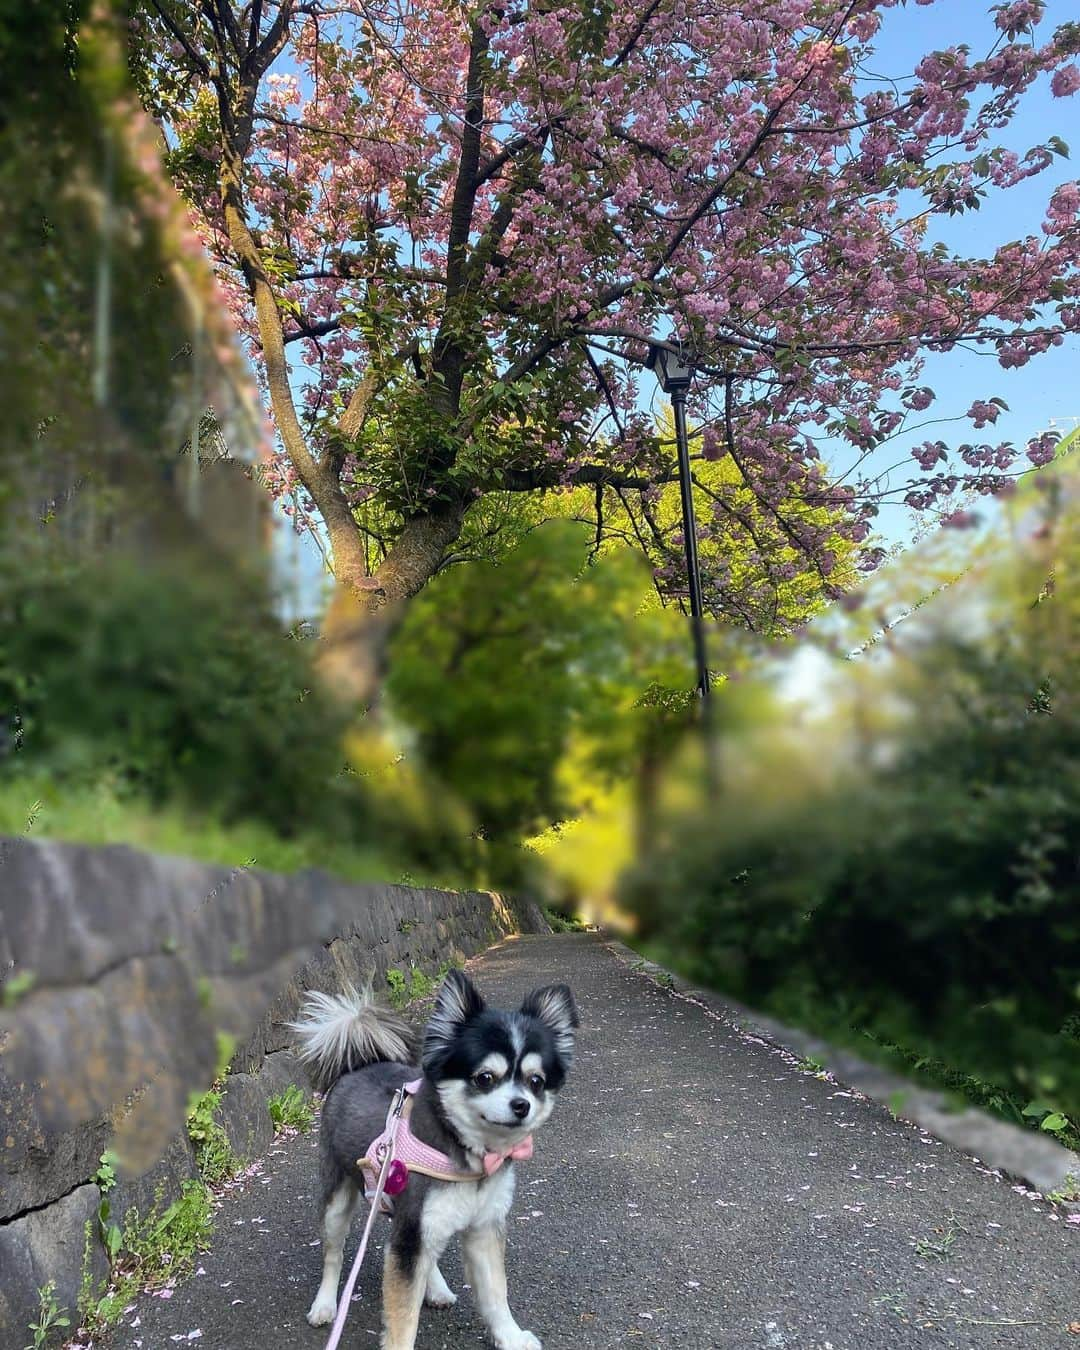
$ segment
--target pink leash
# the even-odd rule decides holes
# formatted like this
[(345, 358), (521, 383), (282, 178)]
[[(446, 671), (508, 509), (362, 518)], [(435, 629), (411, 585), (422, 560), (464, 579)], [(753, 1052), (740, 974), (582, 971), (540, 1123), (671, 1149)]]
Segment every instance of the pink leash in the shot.
[[(380, 1207), (388, 1173), (393, 1157), (393, 1146), (386, 1150), (371, 1202), (370, 1210), (358, 1250), (339, 1302), (336, 1315), (325, 1350), (335, 1350), (340, 1341), (355, 1286), (366, 1251), (372, 1229)], [(392, 1128), (395, 1135), (398, 1122), (407, 1097), (405, 1090), (400, 1089), (391, 1107), (387, 1120), (387, 1128)]]

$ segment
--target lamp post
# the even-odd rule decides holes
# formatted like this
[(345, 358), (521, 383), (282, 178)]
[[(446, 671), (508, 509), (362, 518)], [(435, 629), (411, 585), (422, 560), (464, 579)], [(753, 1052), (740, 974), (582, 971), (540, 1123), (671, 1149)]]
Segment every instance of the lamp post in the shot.
[(667, 345), (651, 344), (647, 367), (655, 373), (665, 394), (670, 397), (674, 415), (681, 495), (684, 547), (686, 559), (692, 628), (699, 689), (707, 722), (711, 703), (711, 689), (707, 661), (697, 544), (697, 537), (691, 479), (686, 411), (686, 396), (693, 379), (694, 369), (677, 340), (672, 338)]

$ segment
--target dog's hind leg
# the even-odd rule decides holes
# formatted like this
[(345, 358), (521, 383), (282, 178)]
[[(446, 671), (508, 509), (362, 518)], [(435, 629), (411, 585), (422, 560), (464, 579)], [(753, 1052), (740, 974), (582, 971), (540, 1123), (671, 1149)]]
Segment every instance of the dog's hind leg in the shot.
[(437, 1263), (428, 1277), (424, 1301), (429, 1307), (446, 1308), (454, 1305), (457, 1301), (457, 1296), (449, 1287)]
[(320, 1286), (306, 1318), (311, 1326), (321, 1326), (331, 1324), (336, 1316), (338, 1287), (343, 1259), (343, 1250), (360, 1192), (357, 1185), (350, 1177), (344, 1177), (325, 1203), (322, 1224), (323, 1268)]
[(420, 1243), (392, 1241), (387, 1244), (383, 1284), (383, 1324), (382, 1350), (413, 1350), (418, 1327), (421, 1308), (437, 1256), (437, 1252), (425, 1251)]

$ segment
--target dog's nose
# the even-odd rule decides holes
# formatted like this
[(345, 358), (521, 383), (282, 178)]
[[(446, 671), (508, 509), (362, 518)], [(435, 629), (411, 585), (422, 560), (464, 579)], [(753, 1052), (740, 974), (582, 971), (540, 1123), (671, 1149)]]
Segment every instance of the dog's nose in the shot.
[(509, 1103), (510, 1109), (519, 1120), (523, 1120), (529, 1113), (531, 1106), (530, 1102), (524, 1098), (515, 1098)]

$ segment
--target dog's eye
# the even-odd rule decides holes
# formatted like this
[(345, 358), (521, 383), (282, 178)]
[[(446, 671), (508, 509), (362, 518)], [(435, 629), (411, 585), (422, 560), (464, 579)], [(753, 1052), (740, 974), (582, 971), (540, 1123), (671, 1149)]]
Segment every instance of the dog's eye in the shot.
[(473, 1080), (476, 1087), (484, 1091), (490, 1090), (493, 1086), (495, 1082), (495, 1077), (490, 1071), (481, 1071), (475, 1075)]
[(528, 1084), (529, 1088), (534, 1094), (538, 1095), (543, 1092), (545, 1085), (545, 1080), (543, 1076), (539, 1074), (534, 1074), (529, 1077)]

